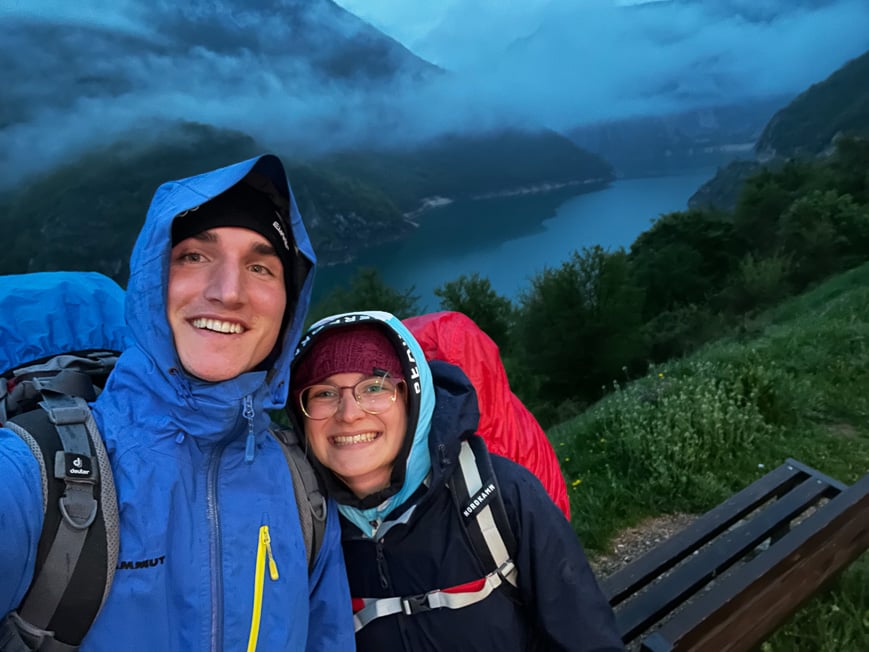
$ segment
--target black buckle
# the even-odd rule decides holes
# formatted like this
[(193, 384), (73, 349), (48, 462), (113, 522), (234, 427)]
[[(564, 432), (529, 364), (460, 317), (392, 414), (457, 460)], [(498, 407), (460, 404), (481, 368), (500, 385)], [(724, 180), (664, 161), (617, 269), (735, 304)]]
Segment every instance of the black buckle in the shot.
[(421, 594), (419, 595), (402, 598), (401, 604), (403, 612), (408, 615), (430, 611), (433, 610), (432, 609), (428, 602), (428, 594)]

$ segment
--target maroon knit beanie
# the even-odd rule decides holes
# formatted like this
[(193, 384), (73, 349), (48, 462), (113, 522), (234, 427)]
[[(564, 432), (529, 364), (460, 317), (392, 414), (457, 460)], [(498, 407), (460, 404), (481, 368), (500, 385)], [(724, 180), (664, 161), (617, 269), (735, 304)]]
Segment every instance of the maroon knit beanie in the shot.
[(387, 372), (394, 378), (399, 379), (403, 378), (402, 366), (394, 345), (378, 326), (368, 324), (345, 327), (338, 327), (327, 330), (314, 341), (293, 371), (291, 381), (292, 392), (295, 397), (306, 387), (320, 382), (332, 374), (353, 372), (369, 375)]

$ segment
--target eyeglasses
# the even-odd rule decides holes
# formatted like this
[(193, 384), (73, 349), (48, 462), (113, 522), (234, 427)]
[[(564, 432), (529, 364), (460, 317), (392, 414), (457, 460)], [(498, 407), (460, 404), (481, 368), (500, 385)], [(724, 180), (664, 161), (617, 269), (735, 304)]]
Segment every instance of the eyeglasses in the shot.
[(369, 414), (379, 414), (388, 410), (395, 403), (398, 385), (403, 381), (395, 382), (387, 375), (364, 378), (353, 386), (338, 386), (331, 384), (316, 384), (303, 389), (299, 396), (301, 410), (307, 418), (314, 420), (322, 420), (332, 417), (338, 410), (342, 400), (343, 390), (352, 390), (352, 394), (359, 408)]

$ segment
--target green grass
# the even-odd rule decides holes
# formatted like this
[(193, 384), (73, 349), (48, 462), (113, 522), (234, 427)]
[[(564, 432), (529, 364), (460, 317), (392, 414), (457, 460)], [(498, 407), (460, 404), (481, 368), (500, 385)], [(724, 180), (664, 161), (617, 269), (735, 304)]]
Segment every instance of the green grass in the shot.
[[(590, 554), (604, 550), (614, 534), (648, 516), (677, 511), (701, 513), (791, 457), (849, 484), (869, 470), (869, 265), (863, 265), (771, 310), (747, 324), (738, 335), (716, 342), (687, 358), (649, 369), (648, 376), (623, 386), (614, 381), (608, 395), (579, 416), (548, 431), (560, 459), (570, 493), (573, 525)], [(869, 558), (865, 555), (842, 575), (833, 588), (811, 601), (763, 647), (768, 651), (869, 650)]]

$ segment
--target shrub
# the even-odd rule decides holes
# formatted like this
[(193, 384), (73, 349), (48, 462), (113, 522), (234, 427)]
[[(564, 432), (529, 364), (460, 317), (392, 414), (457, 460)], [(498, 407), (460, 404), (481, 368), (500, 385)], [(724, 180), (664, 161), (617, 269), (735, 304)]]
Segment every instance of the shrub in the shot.
[(689, 361), (671, 371), (658, 371), (649, 382), (637, 383), (624, 390), (615, 383), (615, 392), (602, 404), (598, 417), (598, 435), (618, 447), (617, 456), (625, 475), (661, 495), (678, 496), (689, 502), (707, 500), (717, 469), (739, 463), (751, 463), (750, 457), (757, 446), (776, 435), (787, 415), (790, 379), (776, 367), (764, 364), (755, 358), (741, 362)]

